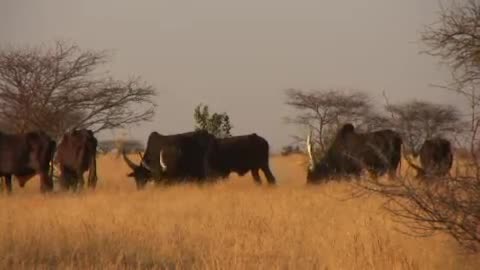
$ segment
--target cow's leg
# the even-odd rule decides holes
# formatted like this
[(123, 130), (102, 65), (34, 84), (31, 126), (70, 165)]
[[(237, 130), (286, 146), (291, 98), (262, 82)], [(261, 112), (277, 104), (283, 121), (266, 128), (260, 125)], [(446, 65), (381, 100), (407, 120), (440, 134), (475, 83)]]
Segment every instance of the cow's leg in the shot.
[(388, 174), (390, 179), (394, 180), (397, 179), (397, 175), (396, 174), (397, 168), (392, 168), (388, 170)]
[(97, 180), (98, 180), (96, 168), (96, 159), (94, 156), (91, 161), (91, 165), (89, 169), (88, 186), (89, 188), (94, 189), (96, 188)]
[(4, 177), (6, 190), (9, 195), (12, 191), (12, 175), (7, 175)]
[(265, 176), (266, 177), (269, 184), (275, 184), (276, 182), (276, 180), (274, 176), (269, 167), (270, 166), (264, 166), (262, 169), (263, 172)]
[(71, 175), (70, 173), (70, 187), (74, 193), (75, 192), (76, 192), (78, 188), (78, 182), (79, 184), (78, 175), (77, 177), (76, 173), (72, 173)]
[(166, 180), (159, 176), (155, 176), (153, 179), (153, 181), (155, 185), (156, 186), (160, 186), (166, 182)]
[(62, 166), (60, 169), (60, 178), (59, 176), (60, 188), (64, 191), (65, 191), (69, 189), (71, 184), (71, 178), (70, 174), (66, 168)]
[(168, 183), (169, 178), (161, 174), (155, 173), (156, 174), (152, 174), (151, 178), (148, 179), (147, 182), (153, 182), (154, 186), (159, 187), (164, 185)]
[(76, 180), (75, 182), (76, 186), (76, 190), (81, 190), (79, 191), (83, 190), (84, 186), (85, 186), (85, 182), (84, 177), (82, 172), (81, 171), (76, 173), (76, 178), (75, 176)]
[(96, 187), (97, 181), (98, 179), (96, 174), (92, 175), (89, 175), (88, 182), (88, 187), (91, 189), (95, 189)]
[(255, 183), (260, 184), (261, 184), (261, 180), (259, 175), (259, 171), (256, 167), (255, 169), (252, 169), (251, 172), (253, 178), (255, 182)]
[[(380, 174), (381, 174), (380, 172), (374, 169), (369, 171), (370, 175), (370, 176), (373, 180), (377, 180), (378, 179)], [(361, 175), (359, 175), (354, 179), (359, 180), (360, 180)]]
[(40, 176), (41, 184), (40, 190), (42, 193), (47, 192), (49, 192), (53, 190), (53, 184), (52, 179), (49, 178), (49, 171), (48, 169), (45, 171), (40, 172)]

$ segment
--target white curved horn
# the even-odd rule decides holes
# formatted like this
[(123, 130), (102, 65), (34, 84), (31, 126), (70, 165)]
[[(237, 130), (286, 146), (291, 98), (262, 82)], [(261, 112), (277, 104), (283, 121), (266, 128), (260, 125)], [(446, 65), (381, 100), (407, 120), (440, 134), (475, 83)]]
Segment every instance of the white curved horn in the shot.
[(313, 170), (315, 165), (314, 162), (312, 151), (311, 137), (311, 133), (313, 133), (310, 131), (307, 137), (307, 143), (306, 141), (307, 146), (307, 150), (309, 158), (309, 169), (312, 170)]
[(160, 153), (160, 165), (162, 169), (162, 171), (166, 171), (167, 170), (167, 166), (164, 161), (163, 158), (163, 150), (161, 150)]
[(143, 158), (142, 157), (141, 163), (142, 167), (143, 167), (148, 170), (148, 171), (153, 172), (151, 167), (147, 164)]

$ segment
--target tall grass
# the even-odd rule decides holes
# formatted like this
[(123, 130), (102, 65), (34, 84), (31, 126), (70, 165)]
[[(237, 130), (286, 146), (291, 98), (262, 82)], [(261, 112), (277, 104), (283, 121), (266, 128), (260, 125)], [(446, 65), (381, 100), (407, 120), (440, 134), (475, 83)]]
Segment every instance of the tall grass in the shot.
[(53, 194), (45, 196), (39, 194), (37, 178), (29, 181), (25, 189), (15, 188), (12, 196), (0, 195), (0, 268), (6, 269), (247, 269), (480, 269), (480, 259), (461, 253), (455, 242), (445, 235), (438, 235), (428, 238), (414, 238), (398, 233), (395, 229), (397, 225), (381, 208), (382, 198), (373, 196), (343, 201), (348, 195), (349, 187), (347, 183), (330, 183), (316, 187), (306, 187), (302, 156), (274, 157), (270, 163), (279, 181), (278, 187), (256, 186), (250, 176), (240, 177), (234, 175), (226, 182), (205, 186), (183, 185), (166, 188), (150, 187), (143, 191), (136, 191), (133, 180), (126, 178), (127, 169), (121, 160), (110, 156), (102, 156), (98, 160), (99, 184), (96, 191), (77, 194)]

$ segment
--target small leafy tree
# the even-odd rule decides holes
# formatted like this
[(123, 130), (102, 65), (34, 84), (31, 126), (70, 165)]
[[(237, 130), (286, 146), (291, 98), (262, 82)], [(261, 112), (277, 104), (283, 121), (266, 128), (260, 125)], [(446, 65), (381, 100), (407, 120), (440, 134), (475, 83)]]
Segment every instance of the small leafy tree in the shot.
[(219, 138), (231, 137), (231, 132), (232, 127), (229, 116), (225, 113), (216, 113), (210, 114), (208, 105), (199, 104), (194, 111), (194, 119), (196, 124), (195, 129), (198, 130), (205, 130)]
[(286, 156), (293, 154), (295, 154), (302, 153), (302, 152), (299, 145), (287, 145), (283, 147), (282, 148), (281, 155)]

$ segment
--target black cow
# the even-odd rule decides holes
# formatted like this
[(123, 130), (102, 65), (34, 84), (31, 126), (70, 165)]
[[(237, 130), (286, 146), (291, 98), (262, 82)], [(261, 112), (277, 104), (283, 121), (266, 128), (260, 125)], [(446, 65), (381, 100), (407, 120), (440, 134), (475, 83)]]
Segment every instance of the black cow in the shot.
[(382, 175), (388, 172), (391, 177), (395, 177), (396, 171), (401, 159), (401, 150), (402, 140), (399, 134), (394, 131), (387, 129), (364, 133), (357, 133), (352, 124), (345, 124), (337, 133), (333, 142), (323, 157), (318, 163), (314, 161), (312, 154), (312, 147), (309, 134), (307, 144), (310, 161), (310, 166), (307, 175), (307, 183), (314, 183), (335, 176), (359, 176), (364, 168), (368, 170), (374, 177)]
[(436, 137), (431, 139), (427, 139), (423, 144), (419, 151), (420, 161), (421, 167), (414, 164), (407, 158), (407, 162), (417, 171), (417, 178), (432, 177), (440, 177), (444, 176), (448, 174), (452, 166), (453, 162), (453, 153), (451, 143), (447, 140), (440, 137)]
[(241, 176), (250, 171), (254, 179), (258, 183), (262, 183), (259, 174), (259, 170), (262, 170), (269, 184), (275, 184), (275, 178), (269, 167), (269, 144), (265, 139), (254, 133), (249, 135), (237, 136), (226, 138), (216, 139), (210, 150), (208, 155), (210, 172), (211, 177), (215, 175), (225, 178), (233, 171)]
[(181, 181), (202, 180), (206, 178), (208, 173), (208, 166), (206, 156), (208, 150), (215, 139), (214, 136), (205, 131), (190, 132), (172, 135), (162, 135), (156, 132), (152, 132), (149, 136), (146, 151), (139, 166), (134, 163), (123, 153), (124, 160), (133, 171), (128, 176), (134, 178), (139, 189), (144, 187), (148, 181), (154, 179), (157, 184), (163, 182), (168, 183)]
[(23, 134), (9, 134), (0, 132), (0, 176), (5, 177), (5, 182), (6, 188), (9, 193), (12, 191), (12, 175), (16, 177), (22, 188), (28, 180), (36, 174), (40, 174), (41, 186), (41, 192), (53, 191), (53, 185), (52, 176), (53, 170), (51, 164), (55, 150), (56, 144), (47, 134), (42, 131), (34, 131)]
[(62, 139), (58, 147), (55, 161), (59, 164), (60, 172), (60, 187), (65, 190), (71, 188), (75, 191), (78, 187), (83, 188), (84, 184), (84, 179), (83, 175), (87, 170), (89, 171), (88, 180), (88, 186), (93, 189), (95, 189), (97, 181), (96, 162), (97, 140), (91, 130), (83, 129), (77, 130), (75, 129), (63, 135)]

